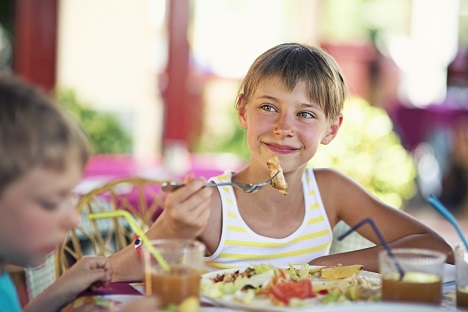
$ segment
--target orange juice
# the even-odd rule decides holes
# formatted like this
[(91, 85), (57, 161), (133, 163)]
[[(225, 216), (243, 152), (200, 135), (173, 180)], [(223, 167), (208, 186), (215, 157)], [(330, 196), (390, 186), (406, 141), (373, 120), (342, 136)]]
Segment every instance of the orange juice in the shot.
[(433, 304), (440, 304), (442, 296), (442, 285), (441, 278), (437, 275), (421, 273), (406, 273), (403, 280), (382, 278), (382, 300), (387, 301), (394, 301), (417, 302)]
[(199, 294), (200, 280), (200, 271), (183, 265), (172, 265), (170, 272), (163, 272), (156, 274), (152, 274), (146, 278), (146, 282), (150, 284), (151, 288), (147, 287), (147, 294), (150, 294), (158, 296), (162, 302), (162, 306), (165, 307), (169, 304), (179, 304), (186, 298), (193, 296), (198, 298)]
[(468, 308), (468, 286), (464, 286), (466, 287), (461, 287), (457, 289), (456, 297), (457, 307), (462, 308)]

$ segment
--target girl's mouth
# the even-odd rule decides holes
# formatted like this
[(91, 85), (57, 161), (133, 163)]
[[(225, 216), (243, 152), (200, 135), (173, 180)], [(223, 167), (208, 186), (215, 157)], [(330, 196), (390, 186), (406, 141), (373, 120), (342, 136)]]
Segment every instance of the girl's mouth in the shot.
[(290, 146), (274, 144), (266, 143), (264, 144), (271, 150), (276, 153), (281, 154), (287, 154), (292, 153), (298, 150), (299, 149)]

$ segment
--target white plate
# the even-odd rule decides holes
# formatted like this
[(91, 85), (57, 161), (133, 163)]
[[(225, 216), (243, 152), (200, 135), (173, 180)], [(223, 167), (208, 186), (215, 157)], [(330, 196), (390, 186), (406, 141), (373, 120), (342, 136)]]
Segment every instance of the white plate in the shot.
[[(251, 303), (248, 304), (224, 298), (214, 298), (202, 295), (200, 296), (206, 301), (211, 302), (215, 305), (224, 306), (238, 310), (249, 311), (295, 311), (313, 308), (314, 312), (318, 307), (341, 306), (338, 304), (323, 304), (316, 298), (305, 299), (310, 305), (300, 308), (293, 308), (281, 307), (273, 305), (269, 299), (256, 299)], [(242, 268), (236, 268), (234, 269), (229, 269), (214, 271), (202, 275), (202, 278), (213, 278), (219, 274), (232, 273), (239, 270), (242, 271)], [(362, 277), (369, 280), (379, 282), (381, 276), (377, 273), (366, 271), (360, 271), (358, 274)], [(351, 306), (355, 303), (344, 303)], [(310, 266), (310, 270), (316, 267), (314, 266)]]
[[(344, 312), (342, 311), (351, 312), (376, 312), (374, 311), (383, 312), (428, 312), (447, 311), (447, 309), (442, 307), (436, 306), (417, 304), (394, 303), (386, 302), (348, 302), (346, 303), (339, 303), (316, 306), (306, 311), (321, 312)], [(282, 311), (292, 311), (292, 309), (287, 310)]]
[[(141, 297), (138, 295), (129, 295), (115, 294), (113, 295), (102, 295), (86, 296), (77, 298), (72, 302), (65, 307), (62, 311), (75, 311), (75, 309), (86, 309), (90, 311), (101, 311), (101, 310), (118, 312), (127, 302), (133, 299)], [(82, 308), (85, 303), (86, 307)]]

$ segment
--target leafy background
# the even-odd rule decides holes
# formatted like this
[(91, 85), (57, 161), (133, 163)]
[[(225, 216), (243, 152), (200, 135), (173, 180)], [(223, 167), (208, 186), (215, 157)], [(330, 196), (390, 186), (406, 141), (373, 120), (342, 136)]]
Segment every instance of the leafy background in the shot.
[(97, 154), (106, 153), (118, 154), (119, 153), (130, 153), (132, 150), (132, 142), (131, 137), (123, 127), (116, 116), (112, 113), (102, 112), (93, 109), (91, 105), (78, 98), (75, 92), (70, 89), (58, 88), (55, 94), (57, 102), (64, 106), (68, 110), (78, 119), (89, 137), (93, 148), (93, 152)]

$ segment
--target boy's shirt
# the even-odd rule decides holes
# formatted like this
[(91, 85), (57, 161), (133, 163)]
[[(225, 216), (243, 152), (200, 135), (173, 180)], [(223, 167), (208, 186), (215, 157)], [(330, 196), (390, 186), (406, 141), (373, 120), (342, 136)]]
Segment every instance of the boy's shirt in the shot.
[(15, 287), (9, 274), (5, 270), (0, 276), (0, 312), (20, 312), (21, 308), (17, 292)]

